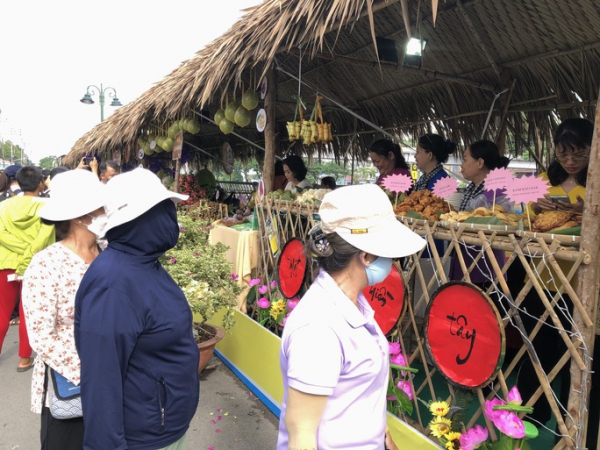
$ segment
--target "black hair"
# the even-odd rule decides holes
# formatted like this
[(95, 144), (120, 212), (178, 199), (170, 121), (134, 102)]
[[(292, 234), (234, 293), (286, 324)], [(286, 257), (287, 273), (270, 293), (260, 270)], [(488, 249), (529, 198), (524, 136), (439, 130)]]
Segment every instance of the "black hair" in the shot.
[(119, 173), (120, 169), (119, 170), (119, 166), (116, 161), (112, 160), (108, 160), (106, 161), (102, 161), (99, 166), (98, 171), (99, 169), (99, 174), (105, 173), (108, 167), (110, 167), (115, 170), (115, 172)]
[(395, 169), (400, 168), (407, 169), (409, 168), (402, 154), (400, 147), (396, 144), (389, 140), (381, 139), (373, 142), (369, 150), (371, 152), (373, 152), (389, 160), (389, 153), (392, 152), (395, 157)]
[(337, 187), (335, 178), (331, 176), (326, 176), (321, 179), (321, 185), (329, 189), (333, 190)]
[(334, 274), (347, 268), (355, 256), (362, 251), (347, 242), (341, 237), (337, 233), (333, 232), (325, 235), (327, 243), (325, 248), (317, 246), (314, 240), (310, 238), (308, 247), (309, 259), (311, 253), (317, 255), (319, 266), (330, 274)]
[(275, 171), (274, 175), (277, 176), (279, 176), (284, 175), (284, 171), (283, 164), (282, 160), (277, 159), (275, 163)]
[(449, 156), (456, 151), (456, 144), (449, 140), (445, 140), (441, 135), (429, 133), (424, 135), (419, 138), (418, 143), (419, 146), (428, 153), (432, 153), (438, 163), (444, 163), (448, 160)]
[(510, 162), (510, 159), (504, 156), (501, 156), (498, 147), (494, 142), (487, 140), (481, 140), (475, 142), (469, 146), (471, 156), (475, 159), (483, 159), (485, 167), (491, 170), (498, 168), (506, 168)]
[(301, 157), (297, 155), (291, 155), (283, 160), (283, 164), (287, 165), (290, 170), (298, 181), (303, 181), (306, 177), (308, 170), (305, 165)]
[(54, 225), (55, 229), (55, 238), (56, 242), (61, 241), (66, 238), (70, 230), (71, 226), (71, 220), (53, 221), (41, 218), (41, 222), (46, 225)]
[[(594, 126), (592, 122), (586, 119), (578, 118), (570, 118), (565, 120), (559, 125), (554, 134), (554, 142), (555, 150), (559, 145), (568, 150), (572, 150), (584, 149), (590, 146), (592, 141)], [(552, 186), (557, 186), (566, 180), (569, 176), (560, 163), (555, 157), (549, 166), (547, 172), (549, 180)], [(577, 183), (586, 187), (588, 166), (586, 165), (585, 169), (578, 173), (576, 177)]]
[(43, 180), (43, 173), (41, 167), (31, 166), (25, 166), (18, 170), (15, 177), (20, 187), (23, 192), (32, 192), (36, 191), (39, 187)]
[(59, 166), (52, 169), (51, 169), (50, 173), (50, 177), (51, 181), (55, 176), (61, 173), (63, 173), (70, 170), (68, 167), (63, 166)]

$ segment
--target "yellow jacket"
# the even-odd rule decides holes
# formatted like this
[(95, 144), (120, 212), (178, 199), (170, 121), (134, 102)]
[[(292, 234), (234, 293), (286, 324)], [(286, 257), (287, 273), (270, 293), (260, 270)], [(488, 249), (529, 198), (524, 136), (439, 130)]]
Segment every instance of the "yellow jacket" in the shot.
[(32, 196), (22, 195), (8, 199), (1, 203), (0, 210), (0, 270), (9, 269), (14, 269), (17, 275), (23, 275), (34, 254), (55, 242), (54, 226), (43, 224), (37, 212), (44, 203), (44, 199)]

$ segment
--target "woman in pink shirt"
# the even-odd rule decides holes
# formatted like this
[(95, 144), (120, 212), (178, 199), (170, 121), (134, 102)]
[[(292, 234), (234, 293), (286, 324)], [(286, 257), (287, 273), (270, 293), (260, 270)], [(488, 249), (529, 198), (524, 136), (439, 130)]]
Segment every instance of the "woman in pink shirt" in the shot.
[(317, 255), (321, 272), (288, 319), (283, 332), (280, 359), (284, 385), (284, 396), (281, 412), (277, 449), (362, 450), (383, 450), (385, 442), (390, 449), (397, 449), (386, 432), (386, 395), (389, 373), (389, 347), (386, 338), (375, 321), (374, 312), (361, 290), (368, 286), (382, 282), (390, 272), (393, 259), (416, 253), (424, 247), (425, 241), (395, 219), (391, 204), (383, 191), (375, 185), (359, 185), (340, 188), (325, 195), (320, 208), (321, 228), (312, 232), (310, 251)]
[(382, 185), (383, 179), (389, 175), (402, 174), (411, 176), (409, 168), (401, 152), (400, 146), (391, 141), (382, 139), (374, 142), (369, 149), (371, 159), (373, 164), (379, 172), (379, 176), (376, 181), (376, 185)]

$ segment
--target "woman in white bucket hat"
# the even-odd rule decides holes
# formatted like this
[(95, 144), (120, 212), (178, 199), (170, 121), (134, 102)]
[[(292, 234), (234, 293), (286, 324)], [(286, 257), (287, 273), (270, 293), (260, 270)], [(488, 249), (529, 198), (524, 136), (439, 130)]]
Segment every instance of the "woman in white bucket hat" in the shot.
[(193, 336), (191, 310), (182, 291), (158, 262), (158, 258), (177, 243), (179, 232), (175, 202), (185, 200), (187, 196), (168, 191), (154, 174), (144, 169), (137, 169), (115, 177), (106, 185), (107, 193), (106, 212), (108, 219), (105, 231), (108, 245), (90, 268), (82, 281), (76, 297), (75, 338), (81, 361), (82, 404), (85, 422), (84, 449), (127, 449), (131, 450), (184, 449), (186, 433), (197, 407), (199, 392), (198, 366), (199, 352)]
[(63, 420), (53, 417), (50, 410), (54, 391), (50, 373), (50, 369), (62, 375), (75, 385), (80, 385), (80, 361), (75, 347), (74, 334), (74, 315), (75, 295), (82, 278), (99, 251), (96, 241), (104, 215), (104, 187), (92, 173), (84, 170), (72, 170), (57, 175), (52, 182), (52, 196), (38, 212), (43, 221), (55, 225), (57, 242), (35, 255), (24, 275), (22, 299), (31, 345), (37, 354), (32, 381), (32, 411), (41, 415), (41, 448), (45, 450), (82, 450), (84, 426), (82, 417)]
[(396, 220), (390, 201), (377, 185), (357, 185), (338, 189), (325, 195), (319, 211), (322, 233), (311, 233), (310, 252), (317, 255), (321, 271), (307, 292), (288, 318), (283, 332), (280, 356), (284, 385), (284, 398), (281, 411), (277, 450), (296, 448), (383, 450), (385, 441), (390, 448), (396, 448), (386, 432), (386, 396), (389, 373), (389, 348), (386, 338), (375, 321), (373, 310), (361, 292), (367, 286), (383, 282), (392, 268), (392, 259), (413, 254), (425, 247), (424, 240)]

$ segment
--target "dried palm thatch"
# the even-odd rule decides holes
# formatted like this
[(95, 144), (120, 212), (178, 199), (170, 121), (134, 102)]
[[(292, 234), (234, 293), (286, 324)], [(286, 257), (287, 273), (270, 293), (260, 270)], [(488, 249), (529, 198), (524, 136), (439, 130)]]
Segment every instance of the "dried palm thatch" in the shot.
[[(295, 98), (299, 89), (310, 110), (317, 92), (324, 94), (323, 109), (327, 120), (333, 123), (335, 139), (331, 146), (295, 148), (295, 152), (327, 153), (342, 157), (359, 147), (357, 157), (366, 157), (368, 144), (383, 134), (360, 121), (356, 122), (348, 110), (365, 118), (400, 138), (410, 138), (434, 129), (464, 146), (481, 137), (504, 142), (509, 153), (534, 155), (542, 164), (548, 157), (552, 130), (560, 120), (572, 116), (592, 117), (600, 82), (600, 6), (596, 0), (548, 0), (543, 2), (528, 0), (448, 0), (440, 4), (434, 28), (431, 3), (414, 0), (363, 1), (359, 0), (265, 0), (262, 4), (250, 9), (229, 31), (208, 45), (136, 100), (127, 105), (77, 141), (67, 159), (72, 161), (86, 153), (119, 149), (130, 155), (141, 130), (164, 127), (170, 121), (203, 109), (213, 114), (227, 99), (240, 98), (243, 86), (256, 86), (261, 74), (275, 64), (277, 68), (277, 120), (282, 149), (286, 149), (284, 122), (294, 117)], [(428, 40), (420, 68), (402, 64), (408, 34)], [(215, 125), (206, 125), (197, 143), (205, 149), (218, 149), (224, 138)], [(397, 58), (379, 54), (374, 44), (375, 35), (395, 41)], [(260, 143), (264, 137), (253, 130), (242, 130), (241, 134), (251, 141)], [(245, 142), (228, 136), (235, 149), (251, 150)], [(488, 113), (495, 96), (502, 92), (494, 104), (488, 127), (484, 130)], [(502, 129), (507, 128), (508, 138), (503, 137)]]

